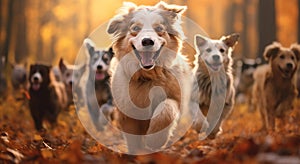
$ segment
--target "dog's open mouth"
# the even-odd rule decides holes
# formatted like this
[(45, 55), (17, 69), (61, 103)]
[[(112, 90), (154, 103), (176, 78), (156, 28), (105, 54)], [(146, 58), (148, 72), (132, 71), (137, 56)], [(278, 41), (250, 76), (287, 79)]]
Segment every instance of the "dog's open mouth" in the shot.
[(205, 60), (206, 65), (209, 66), (210, 69), (214, 71), (219, 71), (220, 67), (221, 69), (222, 63), (215, 63), (211, 64), (207, 61)]
[(162, 49), (163, 45), (159, 48), (159, 50), (152, 52), (154, 51), (138, 51), (132, 43), (132, 47), (137, 58), (138, 58), (141, 68), (143, 68), (145, 70), (150, 70), (154, 68), (155, 66), (155, 62), (156, 60), (159, 56)]
[(40, 89), (40, 83), (33, 83), (32, 85), (32, 89), (36, 91)]
[(288, 78), (291, 77), (293, 70), (294, 69), (283, 69), (280, 67), (279, 66), (279, 70), (283, 73), (284, 77)]
[(105, 79), (105, 73), (101, 71), (96, 71), (95, 76), (95, 80), (101, 80)]

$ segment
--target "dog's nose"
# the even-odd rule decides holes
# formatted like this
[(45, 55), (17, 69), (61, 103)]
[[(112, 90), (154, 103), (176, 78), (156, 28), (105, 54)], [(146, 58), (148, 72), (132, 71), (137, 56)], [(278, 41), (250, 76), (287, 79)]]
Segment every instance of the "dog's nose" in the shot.
[(286, 67), (290, 69), (293, 68), (293, 64), (292, 63), (288, 63), (287, 62)]
[(148, 38), (144, 38), (142, 41), (142, 45), (145, 46), (153, 46), (154, 45), (154, 41), (152, 39)]
[(97, 68), (97, 70), (102, 70), (102, 65), (98, 65)]
[(212, 57), (214, 61), (219, 61), (220, 60), (220, 56), (218, 55), (213, 55)]
[(72, 86), (73, 84), (72, 80), (71, 82), (70, 80), (69, 85)]
[(33, 80), (36, 82), (39, 80), (38, 77), (34, 77)]

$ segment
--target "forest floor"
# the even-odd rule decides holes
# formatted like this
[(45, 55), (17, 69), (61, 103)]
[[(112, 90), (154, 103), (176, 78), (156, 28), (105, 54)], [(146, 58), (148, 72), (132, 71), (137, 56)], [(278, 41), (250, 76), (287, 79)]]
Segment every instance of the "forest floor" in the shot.
[(0, 105), (0, 163), (165, 163), (235, 163), (300, 163), (300, 117), (300, 103), (297, 102), (294, 110), (290, 117), (290, 122), (285, 126), (285, 130), (269, 134), (259, 131), (261, 124), (260, 117), (257, 111), (253, 113), (248, 112), (246, 105), (236, 105), (232, 114), (225, 122), (223, 128), (224, 132), (214, 140), (207, 139), (200, 141), (194, 131), (190, 131), (179, 141), (165, 151), (147, 155), (134, 156), (117, 153), (101, 145), (86, 132), (78, 118), (74, 107), (62, 112), (59, 117), (57, 126), (42, 133), (37, 132), (34, 128), (32, 119), (30, 116), (27, 102), (21, 101), (17, 101), (10, 96), (6, 101), (2, 101)]

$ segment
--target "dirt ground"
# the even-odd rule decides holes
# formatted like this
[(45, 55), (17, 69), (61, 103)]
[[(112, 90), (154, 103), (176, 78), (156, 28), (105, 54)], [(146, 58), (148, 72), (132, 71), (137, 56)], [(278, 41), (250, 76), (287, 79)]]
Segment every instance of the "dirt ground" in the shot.
[(300, 122), (300, 109), (300, 102), (297, 101), (294, 110), (290, 116), (289, 122), (283, 130), (269, 134), (259, 131), (261, 124), (260, 117), (257, 111), (253, 113), (247, 111), (247, 105), (236, 105), (232, 114), (229, 119), (225, 122), (223, 127), (224, 133), (214, 140), (207, 139), (199, 142), (196, 134), (191, 130), (179, 141), (165, 151), (143, 156), (134, 156), (126, 155), (114, 152), (106, 148), (93, 139), (84, 129), (76, 114), (75, 108), (71, 107), (68, 111), (63, 111), (59, 117), (57, 126), (54, 128), (46, 127), (48, 131), (42, 132), (37, 132), (34, 128), (32, 119), (30, 116), (28, 106), (26, 101), (16, 101), (13, 97), (9, 97), (6, 101), (1, 101), (0, 108), (0, 163), (152, 163), (174, 163), (178, 164), (183, 163), (291, 163), (300, 163), (300, 132), (299, 128)]

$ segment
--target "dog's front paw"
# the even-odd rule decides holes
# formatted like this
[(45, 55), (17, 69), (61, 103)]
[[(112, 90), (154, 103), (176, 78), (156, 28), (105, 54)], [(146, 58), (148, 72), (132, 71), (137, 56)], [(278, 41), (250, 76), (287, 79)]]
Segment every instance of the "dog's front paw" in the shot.
[(104, 104), (100, 107), (100, 110), (99, 108), (101, 115), (103, 113), (105, 117), (109, 120), (112, 113), (113, 113), (114, 108), (115, 107), (107, 103), (106, 103)]
[(198, 119), (194, 121), (193, 128), (199, 133), (206, 132), (209, 127), (209, 124), (206, 118), (202, 118), (204, 119)]
[(112, 105), (105, 103), (107, 104), (104, 104), (100, 107), (99, 112), (98, 123), (100, 124), (97, 126), (101, 128), (97, 128), (97, 129), (102, 131), (107, 124), (111, 119), (111, 114), (113, 113), (114, 107)]

